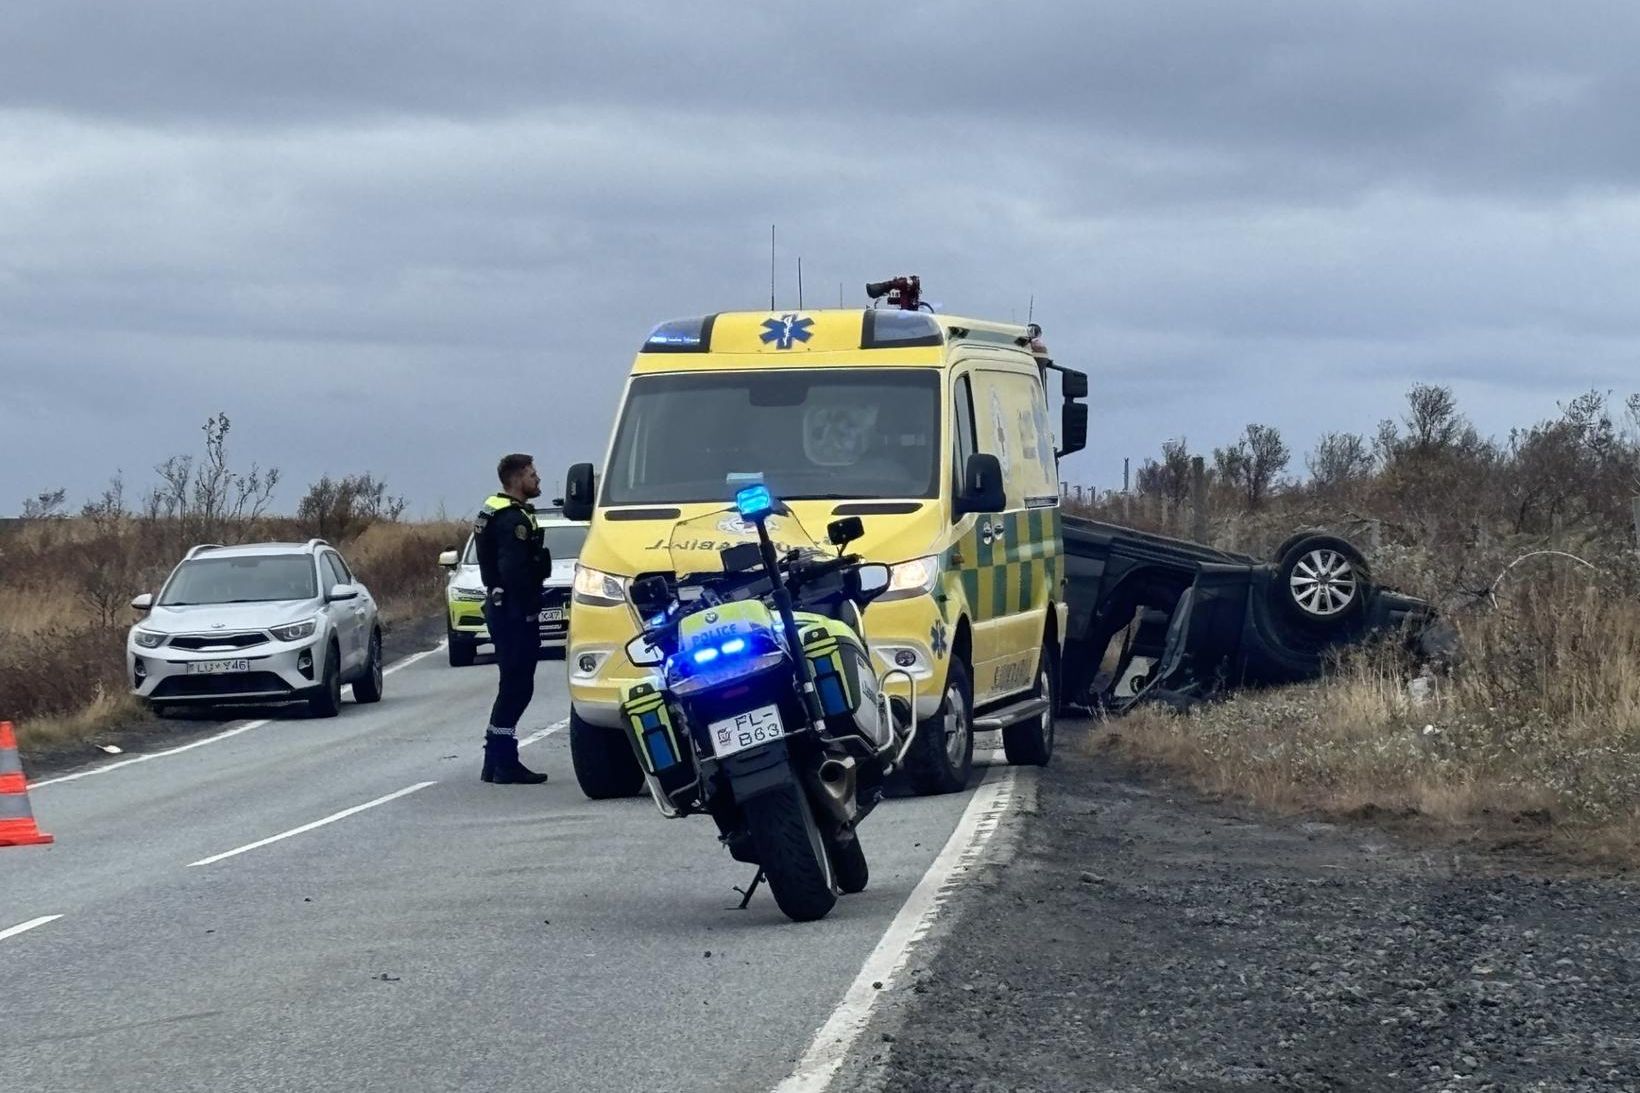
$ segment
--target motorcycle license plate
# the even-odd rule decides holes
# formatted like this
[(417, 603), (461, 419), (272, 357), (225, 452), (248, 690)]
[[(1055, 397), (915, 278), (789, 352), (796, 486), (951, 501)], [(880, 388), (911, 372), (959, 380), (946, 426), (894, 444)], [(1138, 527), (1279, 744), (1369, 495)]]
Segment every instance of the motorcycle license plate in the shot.
[(564, 620), (565, 614), (563, 608), (548, 608), (541, 611), (539, 617), (539, 621), (543, 623), (554, 622), (560, 622)]
[(248, 671), (248, 659), (233, 659), (211, 661), (189, 662), (186, 667), (186, 674), (209, 675), (242, 672)]
[(770, 705), (742, 713), (732, 718), (710, 723), (708, 727), (715, 756), (722, 757), (777, 740), (785, 735), (778, 707)]

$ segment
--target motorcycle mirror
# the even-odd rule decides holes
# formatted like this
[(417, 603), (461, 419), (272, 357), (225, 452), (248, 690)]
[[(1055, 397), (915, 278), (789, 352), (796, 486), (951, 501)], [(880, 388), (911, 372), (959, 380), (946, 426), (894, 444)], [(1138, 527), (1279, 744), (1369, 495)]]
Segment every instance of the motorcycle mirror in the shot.
[(761, 552), (758, 544), (748, 543), (740, 543), (722, 550), (720, 556), (725, 573), (737, 573), (750, 571), (761, 564)]
[(858, 516), (839, 519), (832, 522), (828, 527), (828, 541), (841, 551), (851, 543), (863, 537), (864, 529), (862, 520)]
[(891, 572), (890, 566), (882, 564), (866, 564), (858, 567), (853, 573), (851, 597), (861, 604), (867, 604), (885, 592), (889, 587)]
[(633, 604), (645, 618), (649, 617), (663, 610), (668, 606), (671, 596), (671, 590), (665, 576), (655, 575), (637, 581), (631, 586), (630, 597)]
[(642, 635), (629, 641), (626, 647), (626, 655), (629, 661), (636, 667), (654, 667), (663, 664), (665, 660), (665, 653), (659, 648), (649, 643)]

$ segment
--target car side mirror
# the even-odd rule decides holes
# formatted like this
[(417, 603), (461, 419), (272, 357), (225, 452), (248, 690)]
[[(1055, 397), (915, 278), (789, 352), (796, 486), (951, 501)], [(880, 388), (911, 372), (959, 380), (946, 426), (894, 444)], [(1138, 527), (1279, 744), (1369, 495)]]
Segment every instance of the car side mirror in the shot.
[(851, 543), (865, 536), (863, 522), (859, 517), (848, 517), (833, 521), (828, 527), (828, 541), (841, 552)]
[(132, 599), (130, 606), (134, 609), (141, 611), (148, 611), (152, 609), (154, 598), (152, 593), (143, 593)]
[(327, 602), (344, 602), (358, 599), (361, 591), (355, 586), (343, 584), (336, 584), (330, 589), (326, 597)]
[(567, 475), (562, 507), (564, 519), (581, 522), (588, 521), (593, 517), (596, 478), (593, 464), (581, 463), (571, 467)]
[(1067, 402), (1062, 408), (1061, 446), (1055, 456), (1059, 458), (1083, 450), (1087, 442), (1089, 412), (1087, 404), (1072, 402)]
[(862, 607), (868, 604), (888, 590), (891, 576), (891, 568), (884, 564), (868, 564), (857, 567), (850, 575), (847, 587), (849, 598)]
[(438, 565), (445, 568), (453, 568), (457, 566), (459, 559), (459, 555), (455, 549), (447, 549), (440, 553), (438, 557)]
[(1006, 500), (1001, 463), (996, 455), (982, 453), (976, 453), (969, 456), (965, 469), (962, 489), (955, 500), (955, 510), (958, 517), (971, 513), (994, 513), (1002, 511), (1006, 506)]
[(636, 667), (657, 667), (665, 662), (665, 654), (660, 648), (649, 643), (642, 635), (629, 641), (625, 650), (628, 660)]

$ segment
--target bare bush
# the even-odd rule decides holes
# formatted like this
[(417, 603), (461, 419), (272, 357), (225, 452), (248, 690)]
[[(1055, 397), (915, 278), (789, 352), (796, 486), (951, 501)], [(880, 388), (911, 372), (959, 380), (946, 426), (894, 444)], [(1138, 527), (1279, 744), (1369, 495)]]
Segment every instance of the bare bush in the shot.
[(1214, 462), (1219, 482), (1231, 491), (1240, 505), (1250, 511), (1256, 511), (1264, 505), (1290, 461), (1290, 452), (1277, 429), (1259, 424), (1249, 424), (1241, 437), (1227, 447), (1214, 449)]
[(297, 518), (311, 535), (334, 542), (358, 537), (379, 521), (398, 521), (408, 506), (403, 496), (389, 496), (385, 483), (367, 473), (336, 478), (326, 475), (311, 486), (298, 505)]
[(235, 534), (253, 525), (266, 511), (280, 476), (277, 467), (264, 470), (254, 463), (247, 472), (232, 471), (227, 460), (227, 439), (232, 424), (226, 414), (220, 413), (210, 417), (202, 428), (205, 435), (204, 459), (197, 460), (191, 455), (175, 455), (155, 468), (162, 481), (145, 498), (144, 515), (151, 522), (163, 522), (174, 528), (177, 553), (201, 541), (230, 541)]

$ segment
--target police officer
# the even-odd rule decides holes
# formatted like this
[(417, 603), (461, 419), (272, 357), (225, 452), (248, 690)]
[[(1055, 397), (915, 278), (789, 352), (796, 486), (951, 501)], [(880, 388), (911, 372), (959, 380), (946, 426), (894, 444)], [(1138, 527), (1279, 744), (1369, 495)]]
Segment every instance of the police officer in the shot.
[(530, 501), (540, 496), (540, 480), (530, 455), (513, 453), (502, 457), (497, 468), (503, 491), (487, 499), (475, 521), (476, 552), (486, 595), (484, 613), (501, 679), (487, 729), (481, 780), (501, 784), (537, 784), (547, 781), (547, 774), (530, 771), (519, 762), (516, 735), (518, 721), (531, 700), (540, 645), (538, 617), (543, 605), (542, 584), (551, 571), (551, 562)]

